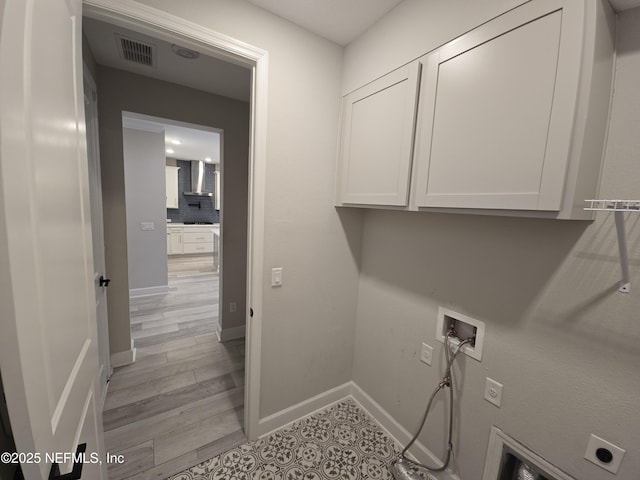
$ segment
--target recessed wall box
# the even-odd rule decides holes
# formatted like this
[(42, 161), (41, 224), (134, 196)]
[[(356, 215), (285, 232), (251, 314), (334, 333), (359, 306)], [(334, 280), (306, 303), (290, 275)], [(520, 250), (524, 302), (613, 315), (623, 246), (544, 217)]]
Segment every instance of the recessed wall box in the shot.
[(445, 308), (439, 306), (436, 330), (436, 339), (444, 344), (445, 337), (452, 328), (455, 333), (450, 337), (449, 341), (451, 345), (456, 345), (468, 338), (475, 337), (473, 342), (462, 347), (461, 352), (479, 361), (482, 360), (483, 345), (485, 328), (484, 322), (472, 318)]

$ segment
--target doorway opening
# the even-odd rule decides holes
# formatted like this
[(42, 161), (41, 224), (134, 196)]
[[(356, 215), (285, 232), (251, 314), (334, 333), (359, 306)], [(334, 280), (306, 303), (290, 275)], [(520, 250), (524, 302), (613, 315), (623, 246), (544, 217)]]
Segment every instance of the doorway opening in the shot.
[[(256, 92), (257, 68), (264, 54), (257, 50), (252, 54), (254, 59), (248, 61), (246, 55), (243, 61), (236, 61), (244, 64), (244, 69), (253, 65), (248, 71), (249, 79), (253, 78), (253, 88), (247, 93), (254, 100), (247, 105), (246, 126), (244, 189), (244, 217), (238, 220), (244, 225), (244, 237), (250, 242), (250, 248), (245, 244), (243, 251), (244, 264), (235, 270), (235, 276), (241, 276), (245, 295), (234, 302), (229, 302), (228, 309), (225, 302), (219, 302), (224, 311), (220, 316), (222, 320), (227, 313), (239, 313), (243, 321), (242, 325), (232, 325), (226, 332), (223, 326), (215, 335), (204, 334), (199, 338), (194, 339), (192, 345), (182, 345), (188, 353), (177, 354), (174, 348), (163, 352), (151, 353), (154, 349), (149, 349), (132, 365), (123, 367), (123, 371), (128, 371), (128, 378), (117, 388), (113, 389), (114, 393), (129, 387), (124, 385), (128, 382), (141, 396), (143, 389), (136, 382), (137, 374), (151, 369), (155, 364), (162, 365), (171, 364), (178, 376), (170, 379), (165, 375), (170, 369), (164, 368), (160, 376), (146, 383), (145, 388), (156, 393), (153, 397), (146, 396), (134, 401), (137, 407), (148, 407), (147, 411), (158, 411), (160, 403), (193, 395), (193, 385), (205, 386), (206, 396), (196, 399), (195, 403), (186, 408), (178, 403), (174, 404), (175, 408), (159, 412), (157, 416), (161, 417), (164, 423), (152, 440), (145, 440), (130, 446), (128, 457), (140, 458), (141, 463), (147, 462), (147, 467), (154, 468), (166, 474), (170, 473), (168, 465), (174, 465), (176, 470), (185, 468), (189, 464), (198, 463), (205, 456), (210, 457), (219, 449), (229, 448), (229, 442), (240, 442), (240, 438), (227, 435), (199, 446), (193, 444), (191, 449), (173, 456), (176, 452), (175, 445), (183, 443), (175, 440), (181, 435), (192, 440), (198, 435), (188, 434), (184, 429), (185, 410), (196, 418), (198, 411), (209, 414), (217, 412), (226, 416), (211, 420), (208, 425), (204, 419), (198, 419), (192, 423), (202, 426), (201, 431), (217, 430), (223, 433), (231, 428), (232, 434), (236, 432), (231, 425), (234, 421), (244, 426), (248, 437), (252, 438), (251, 430), (257, 426), (258, 410), (257, 396), (259, 392), (259, 364), (249, 358), (257, 359), (259, 355), (259, 333), (247, 327), (247, 358), (240, 366), (247, 365), (246, 382), (241, 370), (233, 370), (238, 365), (238, 357), (232, 358), (234, 354), (240, 353), (244, 355), (245, 341), (239, 339), (244, 336), (248, 301), (251, 297), (252, 281), (259, 269), (252, 260), (257, 252), (261, 255), (261, 242), (255, 245), (249, 232), (260, 232), (261, 239), (262, 223), (261, 211), (255, 212), (254, 204), (256, 180), (261, 178), (263, 174), (255, 171), (255, 160), (262, 148), (255, 140), (255, 135), (261, 129), (255, 129), (259, 111)], [(227, 357), (223, 358), (221, 351), (217, 351), (219, 364), (226, 364), (228, 369), (232, 370), (218, 377), (206, 378), (200, 369), (200, 362), (207, 362), (198, 356), (198, 352), (206, 352), (210, 354), (213, 349), (206, 342), (215, 342), (219, 336), (225, 342), (221, 344)], [(137, 434), (142, 431), (143, 425), (154, 429), (149, 416), (140, 419), (140, 423), (134, 427), (126, 427), (125, 421), (128, 415), (121, 405), (110, 409), (113, 414), (114, 424), (119, 424), (117, 435), (131, 443)], [(91, 15), (95, 19), (105, 14), (112, 22), (118, 16), (116, 23), (123, 23), (135, 30), (140, 30), (150, 33), (148, 24), (142, 19), (133, 22), (126, 12), (114, 13), (113, 9), (106, 14), (103, 9), (89, 8)], [(103, 85), (108, 85), (115, 75), (113, 67), (98, 65), (99, 98), (104, 92)], [(145, 111), (136, 108), (128, 109), (137, 112), (158, 115), (164, 118), (171, 118), (166, 113), (166, 98), (156, 97), (155, 107)], [(171, 36), (173, 41), (184, 26), (165, 19), (168, 30), (160, 30), (156, 21), (151, 33)], [(213, 51), (220, 47), (215, 47), (216, 41), (208, 40), (200, 44), (201, 50)], [(225, 246), (221, 244), (219, 264), (227, 263), (227, 270), (232, 270), (229, 266)], [(140, 75), (125, 71), (126, 80), (123, 84), (129, 88), (135, 82), (131, 79)], [(100, 126), (101, 132), (105, 129), (107, 139), (114, 131), (108, 121)], [(148, 223), (138, 222), (137, 229), (141, 231), (152, 228)], [(235, 388), (234, 393), (223, 399), (220, 395), (221, 390), (227, 391)], [(121, 393), (119, 398), (136, 398), (131, 389), (127, 394)], [(224, 184), (229, 180), (223, 177), (219, 191), (225, 192)], [(109, 447), (109, 440), (116, 437), (116, 432), (111, 435), (107, 432), (107, 447)], [(220, 298), (224, 298), (224, 290), (228, 291), (223, 280)], [(246, 390), (236, 387), (239, 382), (248, 384)], [(110, 219), (108, 214), (105, 214), (105, 225), (107, 230)], [(238, 406), (241, 399), (245, 406), (244, 414)], [(117, 384), (116, 377), (113, 378), (110, 390)], [(101, 148), (102, 155), (112, 161), (111, 155), (104, 156), (105, 150)], [(108, 252), (111, 245), (108, 238), (105, 244)], [(109, 210), (114, 205), (106, 205), (104, 209)], [(132, 472), (119, 472), (123, 475), (130, 475)], [(172, 346), (179, 346), (177, 338)], [(193, 44), (194, 39), (190, 38), (187, 43)], [(259, 300), (252, 303), (254, 307), (259, 304)], [(208, 403), (219, 401), (217, 406)], [(110, 106), (111, 99), (104, 101)], [(238, 47), (227, 45), (232, 50)], [(178, 371), (188, 368), (189, 372)], [(109, 268), (109, 258), (107, 258), (107, 268)], [(251, 252), (247, 260), (247, 251)], [(230, 131), (225, 126), (225, 133)], [(109, 397), (107, 397), (107, 407), (109, 404)], [(151, 458), (153, 465), (148, 464)], [(104, 118), (101, 111), (100, 119)], [(221, 200), (224, 204), (226, 197)], [(225, 272), (222, 267), (220, 273)], [(121, 91), (124, 97), (128, 96)], [(261, 186), (258, 191), (263, 191)], [(170, 328), (176, 327), (164, 325)], [(136, 439), (142, 440), (141, 436)], [(183, 109), (178, 111), (184, 113)], [(259, 185), (264, 181), (260, 180)]]

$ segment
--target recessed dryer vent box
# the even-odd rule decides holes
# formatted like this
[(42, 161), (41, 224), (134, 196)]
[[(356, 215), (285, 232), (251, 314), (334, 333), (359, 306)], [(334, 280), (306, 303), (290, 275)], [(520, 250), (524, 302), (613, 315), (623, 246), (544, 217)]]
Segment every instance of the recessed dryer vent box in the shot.
[(449, 338), (450, 345), (457, 345), (462, 341), (470, 337), (475, 336), (475, 341), (462, 347), (461, 352), (479, 361), (482, 359), (483, 344), (485, 328), (484, 322), (472, 318), (445, 308), (439, 306), (437, 322), (436, 339), (445, 344), (445, 337), (452, 327), (455, 331), (455, 335)]

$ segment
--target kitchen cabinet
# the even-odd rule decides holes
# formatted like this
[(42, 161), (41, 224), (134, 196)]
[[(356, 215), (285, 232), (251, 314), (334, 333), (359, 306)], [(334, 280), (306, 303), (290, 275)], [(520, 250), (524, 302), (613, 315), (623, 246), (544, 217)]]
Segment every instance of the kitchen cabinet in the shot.
[(166, 208), (177, 209), (179, 208), (179, 198), (178, 175), (179, 167), (173, 166), (166, 166)]
[[(377, 81), (345, 97), (341, 153), (338, 171), (338, 205), (399, 208), (406, 210), (459, 212), (571, 219), (591, 219), (592, 214), (583, 210), (584, 200), (596, 196), (601, 167), (612, 86), (615, 19), (606, 0), (587, 2), (576, 0), (543, 0), (524, 4), (421, 57), (402, 71), (419, 72), (419, 92), (406, 88), (403, 94), (388, 103), (368, 100), (369, 110), (356, 115), (349, 111), (355, 99), (377, 97), (384, 89), (372, 87)], [(419, 99), (418, 112), (409, 125), (407, 107)], [(391, 184), (410, 187), (408, 204), (404, 188), (390, 189)], [(409, 148), (400, 139), (412, 138)], [(390, 193), (395, 195), (370, 195), (377, 192)], [(402, 84), (389, 80), (388, 87)]]
[(187, 225), (180, 224), (176, 225), (167, 226), (167, 251), (168, 255), (196, 254), (203, 253), (214, 253), (214, 231), (219, 231), (219, 226), (215, 225)]
[(184, 233), (184, 244), (183, 246), (185, 254), (204, 253), (213, 253), (213, 232), (211, 227), (201, 226), (195, 227), (186, 227)]
[(415, 63), (394, 71), (346, 96), (343, 101), (343, 132), (341, 148), (341, 181), (339, 187), (339, 201), (348, 204), (388, 205), (404, 206), (408, 204), (409, 181), (412, 157), (412, 149), (417, 103), (419, 65)]
[(168, 236), (167, 251), (168, 255), (184, 254), (183, 241), (183, 227), (167, 227), (167, 238)]

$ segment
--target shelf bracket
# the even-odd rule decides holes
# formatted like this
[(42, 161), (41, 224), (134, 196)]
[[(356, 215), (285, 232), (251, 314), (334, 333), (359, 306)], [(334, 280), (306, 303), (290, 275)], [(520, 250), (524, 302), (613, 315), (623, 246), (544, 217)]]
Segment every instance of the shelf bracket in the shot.
[(625, 226), (623, 211), (615, 211), (614, 214), (618, 240), (618, 244), (621, 267), (622, 279), (618, 291), (624, 293), (629, 293), (631, 286), (629, 272), (628, 252), (627, 248)]
[(598, 211), (613, 211), (614, 213), (617, 235), (622, 277), (618, 291), (622, 293), (629, 293), (631, 289), (628, 254), (625, 227), (624, 212), (640, 212), (640, 200), (585, 200), (590, 205), (583, 210)]

